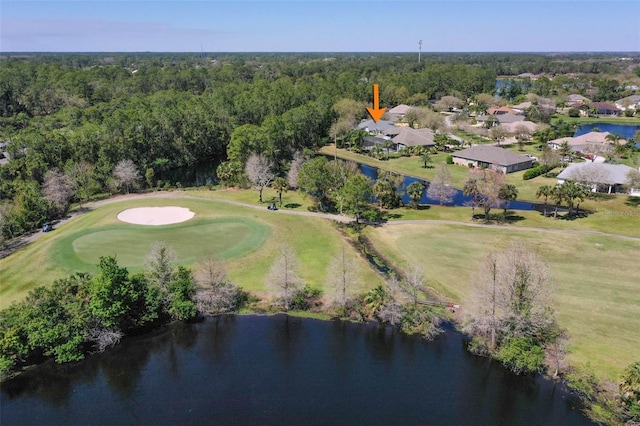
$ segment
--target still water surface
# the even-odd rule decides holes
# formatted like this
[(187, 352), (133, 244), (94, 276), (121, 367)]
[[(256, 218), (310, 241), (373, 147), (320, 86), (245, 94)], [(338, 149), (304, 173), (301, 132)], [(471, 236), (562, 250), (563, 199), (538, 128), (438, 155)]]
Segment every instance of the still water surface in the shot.
[(462, 335), (450, 329), (433, 342), (411, 337), (377, 324), (355, 324), (338, 321), (321, 321), (277, 316), (235, 316), (212, 318), (196, 324), (174, 324), (149, 335), (128, 338), (116, 347), (72, 366), (42, 365), (3, 385), (0, 400), (3, 425), (44, 424), (136, 424), (311, 425), (590, 425), (561, 387), (548, 380), (514, 376), (488, 360), (470, 355), (464, 348)]

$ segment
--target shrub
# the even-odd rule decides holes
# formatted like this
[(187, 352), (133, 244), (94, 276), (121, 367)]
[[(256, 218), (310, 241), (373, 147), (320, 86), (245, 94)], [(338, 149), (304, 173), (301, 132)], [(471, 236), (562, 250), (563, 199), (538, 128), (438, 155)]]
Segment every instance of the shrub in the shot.
[(499, 358), (503, 365), (516, 374), (523, 374), (536, 373), (542, 371), (545, 357), (545, 351), (534, 339), (522, 337), (518, 337), (505, 342), (500, 349)]
[(446, 160), (446, 164), (450, 165), (454, 164), (452, 155), (447, 155)]
[(321, 303), (319, 300), (322, 294), (322, 290), (311, 287), (307, 283), (302, 289), (298, 291), (293, 300), (291, 306), (291, 310), (301, 310), (305, 311), (320, 307)]
[(526, 171), (523, 175), (523, 180), (527, 180), (532, 179), (538, 176), (545, 174), (554, 169), (557, 165), (553, 164), (548, 164), (550, 165), (540, 165), (536, 167), (530, 169)]

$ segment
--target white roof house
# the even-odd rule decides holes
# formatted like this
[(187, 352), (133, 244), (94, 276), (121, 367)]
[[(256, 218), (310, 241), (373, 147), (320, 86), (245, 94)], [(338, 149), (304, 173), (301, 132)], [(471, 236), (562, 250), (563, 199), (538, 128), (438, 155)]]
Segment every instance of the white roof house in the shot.
[[(562, 184), (566, 181), (570, 180), (585, 184), (589, 186), (594, 193), (600, 190), (604, 190), (609, 193), (614, 192), (624, 192), (628, 174), (635, 169), (631, 167), (621, 164), (615, 164), (586, 162), (584, 163), (575, 163), (571, 164), (557, 176), (558, 184)], [(632, 189), (632, 194), (637, 191), (640, 191), (640, 188)]]

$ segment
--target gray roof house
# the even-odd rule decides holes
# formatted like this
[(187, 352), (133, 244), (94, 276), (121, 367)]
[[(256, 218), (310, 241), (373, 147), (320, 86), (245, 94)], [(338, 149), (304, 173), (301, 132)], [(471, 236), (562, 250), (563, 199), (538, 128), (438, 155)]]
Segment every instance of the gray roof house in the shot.
[(483, 123), (490, 117), (495, 117), (500, 124), (503, 124), (519, 122), (526, 120), (524, 115), (508, 113), (503, 114), (485, 115), (480, 115), (475, 118), (478, 123)]
[(373, 119), (369, 119), (362, 122), (358, 125), (358, 129), (363, 130), (371, 134), (380, 134), (389, 129), (395, 127), (394, 123), (392, 121), (380, 120), (376, 123)]
[(473, 167), (487, 167), (507, 173), (514, 172), (527, 169), (532, 167), (533, 159), (526, 156), (514, 153), (504, 148), (486, 145), (479, 145), (452, 153), (454, 163), (465, 166), (472, 164)]
[(397, 149), (408, 147), (422, 146), (429, 148), (435, 146), (434, 135), (432, 131), (426, 128), (416, 129), (409, 127), (395, 127), (389, 129), (384, 132), (384, 135), (388, 136), (397, 145)]
[(621, 110), (626, 110), (627, 108), (635, 110), (640, 110), (640, 95), (632, 95), (615, 101), (615, 106)]
[[(586, 162), (584, 163), (574, 163), (570, 165), (557, 176), (558, 184), (562, 184), (566, 181), (572, 180), (589, 186), (593, 192), (627, 192), (625, 185), (628, 173), (636, 169), (622, 164), (614, 164)], [(633, 195), (637, 194), (640, 195), (640, 188), (631, 188), (629, 192)]]

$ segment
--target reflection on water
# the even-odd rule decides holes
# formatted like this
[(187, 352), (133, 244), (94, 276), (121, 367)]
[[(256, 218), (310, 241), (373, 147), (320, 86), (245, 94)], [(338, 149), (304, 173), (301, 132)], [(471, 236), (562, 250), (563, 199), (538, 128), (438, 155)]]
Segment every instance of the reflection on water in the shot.
[(431, 343), (405, 335), (393, 329), (375, 324), (356, 324), (338, 321), (320, 321), (279, 316), (231, 316), (211, 318), (196, 324), (177, 323), (148, 335), (126, 338), (118, 347), (71, 366), (41, 365), (2, 385), (1, 398), (3, 424), (217, 424), (311, 425), (342, 424), (388, 425), (393, 424), (545, 424), (582, 425), (591, 424), (574, 406), (563, 391), (552, 382), (537, 378), (513, 376), (491, 361), (471, 355), (464, 348), (463, 336), (451, 329)]
[[(427, 180), (421, 179), (414, 177), (402, 175), (403, 177), (403, 182), (401, 190), (402, 192), (402, 200), (407, 206), (412, 201), (405, 190), (410, 184), (417, 181), (423, 183), (428, 184)], [(471, 196), (465, 196), (461, 190), (456, 190), (455, 194), (451, 203), (447, 203), (444, 205), (453, 206), (465, 206), (470, 205)], [(533, 210), (536, 206), (532, 203), (517, 200), (509, 202), (509, 210)], [(362, 164), (359, 164), (360, 169), (363, 174), (374, 181), (378, 178), (378, 169), (374, 167)], [(433, 199), (428, 197), (425, 190), (419, 202), (421, 204), (427, 204), (431, 205), (435, 204), (439, 204), (439, 200)]]

